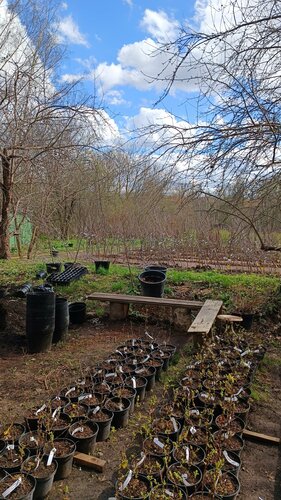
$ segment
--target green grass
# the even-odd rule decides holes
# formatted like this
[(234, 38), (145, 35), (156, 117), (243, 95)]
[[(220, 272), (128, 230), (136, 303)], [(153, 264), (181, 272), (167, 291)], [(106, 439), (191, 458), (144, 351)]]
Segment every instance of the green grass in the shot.
[(203, 272), (190, 271), (168, 270), (167, 277), (170, 283), (177, 285), (187, 281), (195, 282), (202, 281), (208, 284), (221, 286), (226, 288), (230, 286), (257, 287), (255, 288), (262, 289), (268, 287), (276, 286), (281, 283), (279, 277), (269, 276), (263, 276), (256, 274), (225, 274), (214, 271), (201, 271)]

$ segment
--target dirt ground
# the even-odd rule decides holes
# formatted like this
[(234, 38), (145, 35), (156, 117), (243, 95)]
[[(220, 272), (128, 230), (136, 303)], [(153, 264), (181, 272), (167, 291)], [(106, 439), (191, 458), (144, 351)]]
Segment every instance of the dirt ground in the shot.
[[(188, 342), (184, 332), (179, 332), (166, 325), (138, 322), (129, 319), (124, 322), (114, 323), (93, 318), (81, 326), (70, 329), (67, 342), (54, 346), (50, 353), (33, 355), (27, 354), (24, 328), (25, 300), (12, 299), (2, 302), (8, 310), (7, 327), (0, 335), (0, 418), (0, 422), (22, 421), (25, 411), (36, 404), (42, 404), (48, 397), (56, 394), (58, 389), (67, 385), (81, 374), (86, 366), (101, 361), (127, 338), (140, 337), (146, 331), (159, 341), (165, 340), (176, 345), (179, 349)], [(50, 496), (51, 500), (106, 500), (114, 495), (114, 485), (118, 466), (123, 452), (130, 450), (137, 445), (133, 436), (138, 429), (142, 418), (150, 405), (147, 401), (140, 409), (137, 408), (127, 428), (116, 431), (107, 442), (97, 443), (95, 455), (107, 461), (104, 473), (98, 473), (74, 466), (70, 479), (56, 482)], [(242, 469), (240, 473), (241, 489), (239, 500), (281, 500), (281, 459), (280, 448), (246, 441), (242, 457)], [(253, 402), (248, 424), (249, 429), (280, 437), (281, 391), (280, 337), (275, 337), (268, 356), (269, 362), (257, 375), (258, 384), (263, 387), (265, 396), (260, 402)], [(154, 394), (161, 399), (162, 384), (158, 382)]]

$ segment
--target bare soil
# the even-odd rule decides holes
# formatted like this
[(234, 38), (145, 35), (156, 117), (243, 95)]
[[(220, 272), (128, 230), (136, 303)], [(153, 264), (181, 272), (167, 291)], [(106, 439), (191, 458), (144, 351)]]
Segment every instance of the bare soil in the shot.
[[(103, 360), (128, 338), (142, 337), (146, 331), (154, 337), (159, 344), (165, 341), (181, 348), (186, 342), (186, 335), (162, 324), (137, 323), (129, 320), (122, 322), (113, 322), (97, 320), (89, 321), (78, 327), (71, 328), (66, 342), (55, 345), (50, 353), (27, 354), (24, 330), (25, 302), (21, 299), (5, 300), (5, 306), (8, 310), (8, 326), (4, 332), (0, 332), (0, 396), (1, 400), (0, 411), (0, 423), (23, 422), (24, 416), (30, 409), (41, 406), (47, 399), (58, 394), (63, 387), (70, 387), (72, 382), (83, 375), (86, 366), (95, 364)], [(55, 482), (51, 496), (52, 500), (105, 500), (114, 495), (114, 486), (116, 479), (116, 473), (123, 453), (134, 450), (139, 451), (135, 437), (143, 417), (150, 407), (147, 399), (143, 406), (137, 408), (126, 429), (121, 429), (113, 433), (107, 442), (96, 443), (95, 455), (107, 461), (104, 473), (100, 473), (74, 466), (70, 479)], [(281, 453), (277, 446), (258, 444), (247, 440), (242, 455), (242, 466), (239, 478), (241, 482), (241, 490), (239, 496), (242, 500), (281, 500)], [(265, 395), (259, 402), (253, 402), (247, 427), (252, 430), (280, 437), (281, 391), (280, 337), (275, 337), (274, 342), (268, 353), (268, 364), (257, 374), (258, 386), (263, 388)], [(158, 397), (161, 403), (162, 385), (158, 382), (150, 395)]]

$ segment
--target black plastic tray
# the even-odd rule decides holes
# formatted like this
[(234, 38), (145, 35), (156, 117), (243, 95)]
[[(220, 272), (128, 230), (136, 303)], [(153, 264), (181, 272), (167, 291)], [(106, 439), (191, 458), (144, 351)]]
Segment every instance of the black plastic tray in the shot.
[(86, 267), (81, 266), (77, 267), (75, 266), (71, 266), (64, 271), (59, 273), (53, 273), (48, 276), (47, 281), (49, 283), (59, 285), (67, 285), (71, 282), (80, 278), (84, 275), (88, 273), (88, 271)]

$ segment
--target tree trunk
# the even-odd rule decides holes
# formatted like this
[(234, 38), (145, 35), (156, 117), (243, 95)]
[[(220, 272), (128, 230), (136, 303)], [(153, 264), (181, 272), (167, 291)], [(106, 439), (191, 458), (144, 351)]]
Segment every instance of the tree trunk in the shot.
[(38, 234), (38, 227), (36, 226), (34, 226), (32, 230), (32, 236), (31, 240), (29, 244), (27, 255), (27, 259), (30, 259), (34, 246), (37, 240)]
[(7, 155), (7, 151), (5, 148), (2, 153), (2, 168), (3, 172), (2, 177), (2, 205), (0, 227), (0, 259), (6, 259), (10, 258), (9, 231), (9, 212), (11, 200), (12, 182), (12, 159)]

